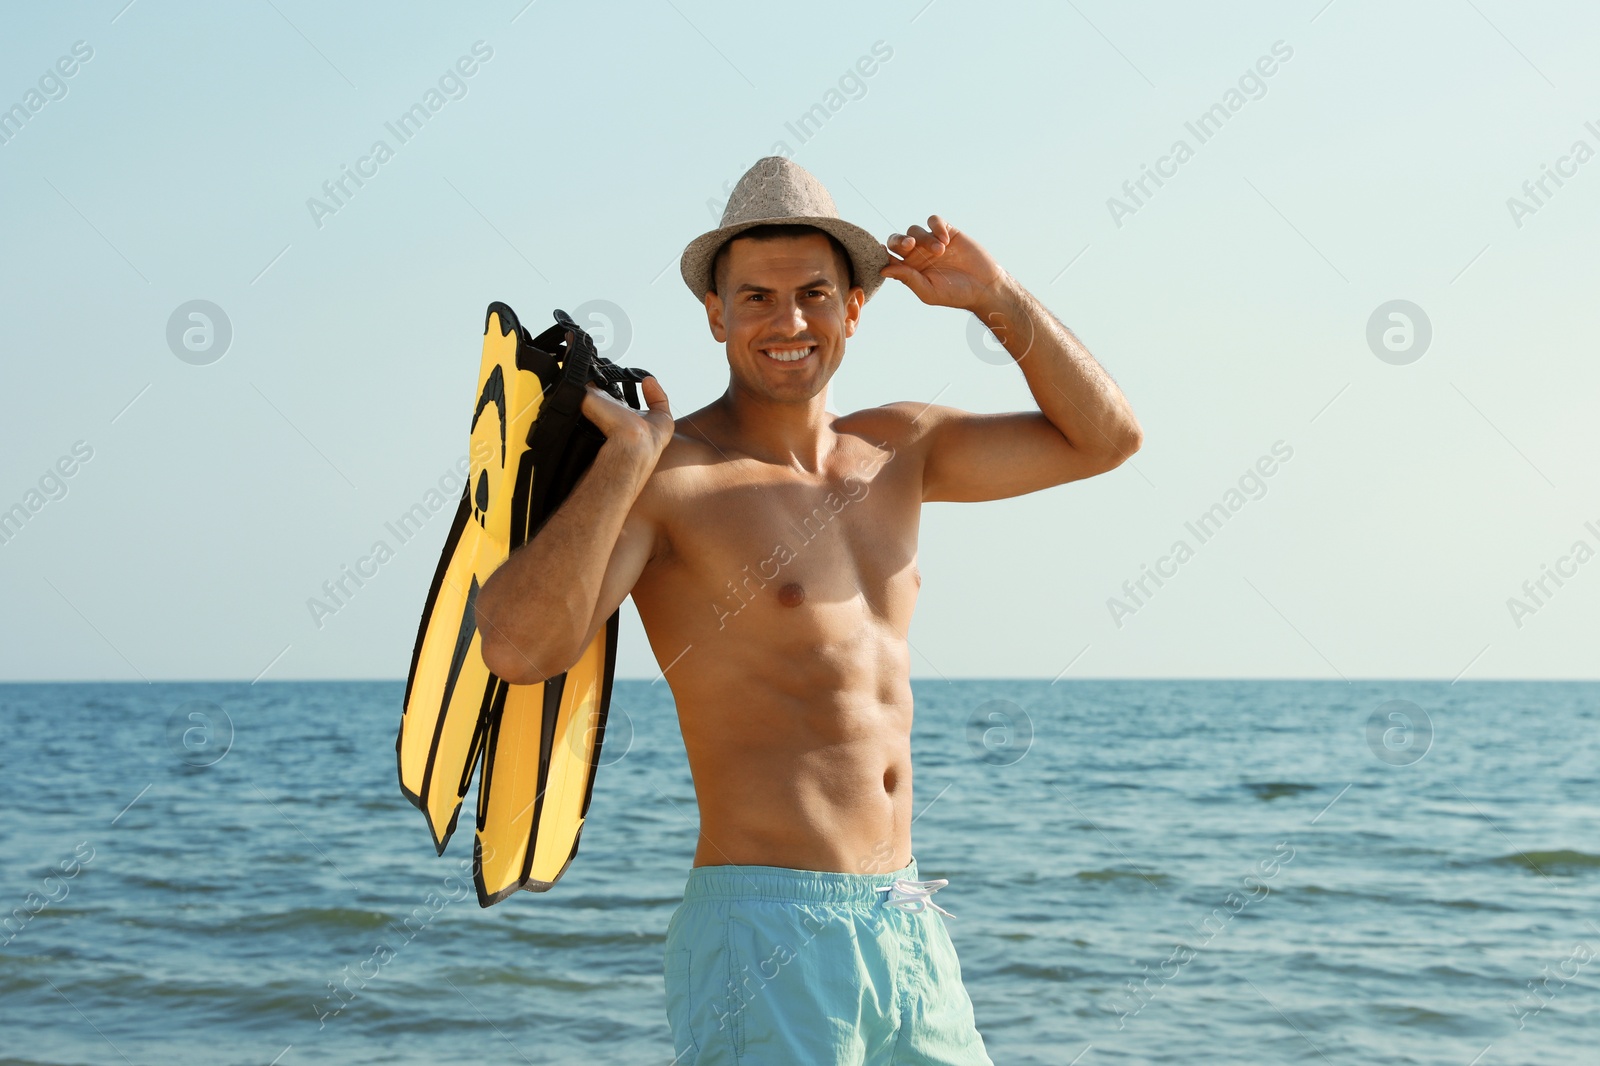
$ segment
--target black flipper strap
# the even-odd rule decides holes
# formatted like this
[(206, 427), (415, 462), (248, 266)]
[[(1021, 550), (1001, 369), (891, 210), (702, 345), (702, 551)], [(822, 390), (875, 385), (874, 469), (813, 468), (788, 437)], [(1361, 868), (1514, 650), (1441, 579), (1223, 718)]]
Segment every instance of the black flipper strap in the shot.
[[(564, 370), (563, 381), (593, 382), (614, 398), (626, 402), (637, 411), (644, 407), (636, 384), (653, 375), (643, 369), (620, 366), (598, 354), (591, 336), (564, 311), (557, 308), (553, 313), (557, 324), (532, 342), (537, 347), (552, 350), (559, 336), (564, 338), (566, 353), (562, 360)], [(568, 395), (581, 399), (581, 392), (573, 392)]]

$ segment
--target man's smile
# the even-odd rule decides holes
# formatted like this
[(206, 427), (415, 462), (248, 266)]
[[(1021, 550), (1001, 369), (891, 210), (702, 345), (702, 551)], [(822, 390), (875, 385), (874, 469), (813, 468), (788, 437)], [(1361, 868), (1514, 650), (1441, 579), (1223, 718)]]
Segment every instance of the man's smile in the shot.
[(798, 347), (769, 347), (760, 349), (768, 358), (781, 363), (793, 363), (801, 361), (810, 356), (815, 351), (816, 345), (809, 345)]

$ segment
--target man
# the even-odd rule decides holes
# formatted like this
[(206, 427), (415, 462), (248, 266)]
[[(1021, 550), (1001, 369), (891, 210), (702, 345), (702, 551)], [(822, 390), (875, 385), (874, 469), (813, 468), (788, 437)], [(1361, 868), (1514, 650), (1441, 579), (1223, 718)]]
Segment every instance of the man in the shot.
[[(476, 603), (485, 663), (510, 683), (531, 683), (567, 669), (630, 592), (676, 702), (702, 823), (684, 902), (670, 921), (664, 972), (678, 1063), (988, 1063), (943, 919), (929, 896), (945, 881), (918, 881), (911, 849), (911, 697), (907, 635), (918, 587), (917, 530), (922, 503), (1006, 498), (1110, 471), (1140, 447), (1141, 430), (1121, 392), (1083, 346), (973, 240), (935, 216), (884, 244), (839, 218), (826, 189), (798, 165), (770, 156), (741, 178), (717, 228), (686, 248), (681, 268), (729, 362), (728, 390), (705, 408), (675, 420), (655, 379), (642, 383), (648, 410), (639, 414), (592, 388), (582, 410), (608, 437), (592, 467), (539, 533), (488, 579)], [(825, 410), (825, 391), (869, 296), (890, 277), (928, 304), (977, 313), (1018, 361), (1040, 411), (982, 416), (923, 402), (895, 403), (839, 417)]]

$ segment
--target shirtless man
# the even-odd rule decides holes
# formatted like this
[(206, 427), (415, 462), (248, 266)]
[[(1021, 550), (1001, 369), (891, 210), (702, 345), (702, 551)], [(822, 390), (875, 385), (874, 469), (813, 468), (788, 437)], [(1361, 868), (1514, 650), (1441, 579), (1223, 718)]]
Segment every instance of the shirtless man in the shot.
[[(684, 902), (669, 923), (665, 974), (678, 1063), (989, 1063), (933, 893), (944, 881), (918, 881), (911, 847), (913, 706), (906, 638), (918, 589), (917, 532), (923, 502), (1003, 499), (1110, 471), (1140, 447), (1141, 429), (1120, 391), (1080, 342), (970, 238), (936, 216), (883, 244), (840, 219), (816, 178), (774, 156), (750, 169), (730, 199), (722, 227), (689, 246), (683, 270), (730, 365), (727, 392), (700, 410), (674, 419), (660, 383), (646, 379), (642, 414), (591, 388), (582, 411), (608, 438), (591, 468), (547, 524), (487, 581), (476, 603), (484, 660), (510, 683), (532, 683), (567, 669), (630, 593), (675, 700), (700, 810), (700, 833)], [(984, 416), (923, 402), (896, 403), (841, 416), (825, 410), (825, 393), (868, 297), (886, 277), (904, 283), (923, 303), (977, 313), (1017, 360), (1040, 410)]]

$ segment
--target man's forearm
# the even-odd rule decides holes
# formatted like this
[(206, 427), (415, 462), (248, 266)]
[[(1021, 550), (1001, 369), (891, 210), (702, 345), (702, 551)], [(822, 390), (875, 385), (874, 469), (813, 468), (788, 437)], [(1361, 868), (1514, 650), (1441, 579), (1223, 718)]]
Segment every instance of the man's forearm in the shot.
[(609, 559), (626, 518), (653, 467), (653, 456), (607, 441), (575, 487), (532, 540), (512, 552), (506, 562), (490, 576), (477, 597), (476, 614), (486, 664), (508, 663), (505, 673), (520, 677), (530, 669), (543, 677), (565, 668), (565, 661), (583, 650), (577, 646), (587, 633)]
[(1042, 413), (1079, 451), (1104, 453), (1119, 460), (1136, 451), (1143, 435), (1133, 411), (1116, 384), (1072, 332), (1010, 275), (1006, 273), (981, 305), (972, 309), (1017, 360)]

